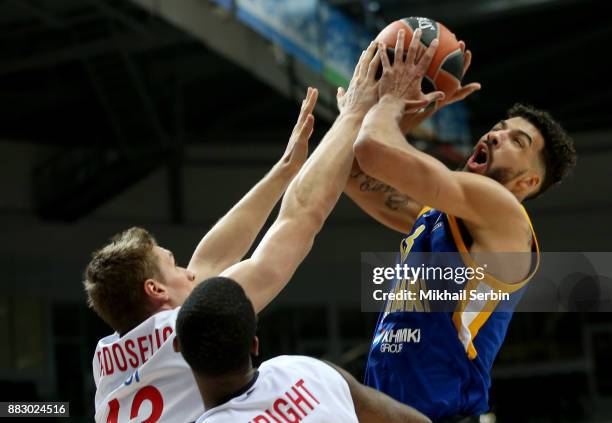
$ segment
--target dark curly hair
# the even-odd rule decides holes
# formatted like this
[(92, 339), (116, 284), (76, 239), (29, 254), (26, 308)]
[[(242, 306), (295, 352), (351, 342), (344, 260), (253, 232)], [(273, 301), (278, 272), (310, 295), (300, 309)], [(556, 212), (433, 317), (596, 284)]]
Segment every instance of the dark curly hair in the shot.
[(545, 166), (545, 172), (544, 179), (539, 189), (534, 193), (529, 195), (526, 199), (531, 199), (535, 198), (552, 186), (562, 181), (576, 164), (577, 157), (573, 140), (563, 128), (548, 112), (537, 109), (529, 105), (517, 103), (510, 108), (507, 112), (508, 118), (521, 117), (527, 120), (539, 130), (543, 137), (545, 145), (542, 153)]
[(196, 286), (179, 311), (176, 322), (176, 332), (182, 355), (195, 373), (206, 376), (218, 376), (246, 369), (250, 364), (250, 353), (253, 340), (256, 334), (257, 324), (256, 315), (251, 302), (240, 285), (231, 279), (222, 277), (212, 277)]

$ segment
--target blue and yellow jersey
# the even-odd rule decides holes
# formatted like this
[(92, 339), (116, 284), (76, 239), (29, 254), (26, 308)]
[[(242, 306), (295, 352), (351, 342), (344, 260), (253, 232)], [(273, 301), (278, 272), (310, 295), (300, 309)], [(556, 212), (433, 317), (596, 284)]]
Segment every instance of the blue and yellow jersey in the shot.
[[(487, 411), (491, 367), (504, 339), (515, 306), (522, 295), (527, 283), (536, 271), (539, 263), (539, 251), (532, 227), (532, 249), (534, 254), (529, 274), (522, 282), (507, 284), (486, 273), (483, 279), (473, 279), (463, 285), (452, 282), (446, 284), (448, 290), (491, 290), (507, 293), (511, 301), (504, 304), (503, 312), (495, 300), (477, 301), (469, 298), (459, 299), (443, 312), (433, 312), (427, 301), (389, 300), (379, 318), (369, 354), (365, 377), (366, 384), (418, 409), (433, 420), (454, 415), (475, 415)], [(423, 208), (410, 233), (402, 240), (398, 262), (402, 264), (409, 262), (411, 253), (449, 252), (456, 262), (456, 266), (477, 267), (469, 254), (470, 236), (460, 219), (431, 208)], [(412, 285), (403, 280), (395, 282), (394, 290), (406, 288), (416, 290), (430, 289), (421, 279)]]

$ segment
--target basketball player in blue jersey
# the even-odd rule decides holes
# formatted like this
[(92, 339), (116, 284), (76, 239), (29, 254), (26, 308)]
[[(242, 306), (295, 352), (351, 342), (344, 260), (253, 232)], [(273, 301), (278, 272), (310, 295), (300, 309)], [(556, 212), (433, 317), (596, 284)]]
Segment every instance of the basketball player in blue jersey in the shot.
[[(419, 36), (415, 33), (405, 60), (397, 60), (391, 65), (383, 45), (379, 50), (384, 71), (379, 85), (379, 102), (367, 113), (354, 146), (356, 162), (346, 191), (365, 211), (384, 224), (407, 234), (402, 243), (400, 261), (409, 260), (410, 252), (452, 252), (464, 266), (482, 266), (482, 252), (518, 253), (511, 263), (489, 265), (484, 279), (471, 285), (472, 289), (493, 289), (508, 293), (515, 303), (537, 268), (539, 258), (536, 237), (522, 202), (535, 197), (562, 180), (576, 160), (573, 142), (560, 125), (545, 112), (517, 104), (479, 140), (463, 168), (453, 172), (434, 158), (407, 144), (403, 131), (420, 120), (413, 115), (404, 116), (404, 101), (422, 98), (421, 85), (423, 73), (413, 71)], [(504, 339), (511, 317), (511, 308), (496, 312), (497, 303), (458, 300), (453, 311), (427, 313), (428, 305), (417, 301), (389, 301), (380, 316), (369, 355), (365, 378), (366, 384), (380, 390), (428, 415), (434, 421), (455, 422), (487, 411), (491, 367)], [(400, 32), (394, 58), (402, 58), (404, 34)], [(464, 97), (478, 88), (474, 84), (462, 88)], [(458, 96), (448, 96), (439, 106), (454, 100)]]

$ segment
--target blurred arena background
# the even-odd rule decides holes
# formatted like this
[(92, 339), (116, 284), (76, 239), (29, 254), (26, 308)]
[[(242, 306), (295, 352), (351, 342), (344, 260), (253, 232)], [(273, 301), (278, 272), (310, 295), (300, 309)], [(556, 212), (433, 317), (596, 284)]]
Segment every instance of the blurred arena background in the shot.
[[(69, 400), (73, 422), (92, 420), (94, 386), (90, 360), (97, 340), (111, 331), (86, 307), (80, 277), (90, 253), (116, 232), (134, 225), (146, 227), (185, 264), (202, 234), (250, 188), (281, 155), (298, 112), (298, 103), (308, 85), (320, 88), (313, 148), (335, 117), (335, 87), (346, 82), (362, 47), (387, 23), (407, 15), (425, 16), (441, 21), (465, 41), (475, 56), (467, 80), (482, 82), (483, 90), (429, 122), (416, 136), (418, 144), (453, 166), (476, 138), (499, 118), (516, 100), (549, 110), (570, 130), (576, 141), (580, 161), (573, 175), (562, 187), (527, 205), (544, 251), (609, 251), (611, 242), (612, 80), (609, 75), (612, 40), (612, 21), (603, 1), (581, 0), (362, 0), (0, 0), (0, 214), (2, 290), (0, 297), (0, 400)], [(493, 370), (490, 414), (482, 422), (612, 422), (612, 315), (603, 313), (517, 313)], [(376, 224), (343, 197), (291, 284), (259, 318), (263, 359), (285, 353), (309, 354), (339, 363), (361, 378), (377, 314), (359, 312), (360, 251), (395, 251), (400, 237)]]

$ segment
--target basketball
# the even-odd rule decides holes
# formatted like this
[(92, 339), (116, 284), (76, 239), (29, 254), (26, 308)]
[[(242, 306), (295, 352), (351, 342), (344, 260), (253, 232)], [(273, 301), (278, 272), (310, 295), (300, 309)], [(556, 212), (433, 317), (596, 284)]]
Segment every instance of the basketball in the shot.
[[(421, 44), (427, 48), (434, 39), (439, 38), (439, 45), (429, 68), (423, 81), (423, 92), (427, 93), (437, 90), (443, 91), (448, 96), (460, 88), (464, 62), (464, 53), (455, 35), (442, 24), (431, 19), (423, 17), (408, 17), (391, 23), (378, 34), (375, 40), (386, 44), (390, 60), (392, 61), (394, 56), (394, 50), (399, 30), (404, 29), (406, 33), (404, 49), (407, 50), (415, 30), (419, 27), (422, 31)], [(383, 71), (379, 68), (379, 73)]]

